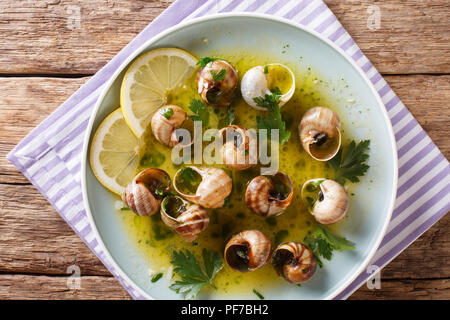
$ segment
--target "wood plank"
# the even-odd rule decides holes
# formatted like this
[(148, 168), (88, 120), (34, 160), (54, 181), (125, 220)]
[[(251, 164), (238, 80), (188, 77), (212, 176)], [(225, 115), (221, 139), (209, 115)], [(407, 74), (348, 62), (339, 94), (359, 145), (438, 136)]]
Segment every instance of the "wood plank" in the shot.
[[(67, 288), (67, 277), (58, 277), (23, 275), (0, 275), (0, 299), (130, 299), (128, 293), (123, 289), (115, 278), (93, 276), (81, 277), (80, 289), (72, 290)], [(381, 284), (381, 289), (375, 290), (370, 290), (364, 287), (359, 290), (349, 298), (352, 300), (371, 299), (410, 299), (414, 300), (425, 299), (437, 299), (446, 300), (450, 298), (450, 282), (447, 278), (443, 280), (425, 280), (419, 281), (415, 280), (383, 281)]]
[[(0, 24), (0, 33), (5, 36), (0, 39), (0, 46), (4, 54), (0, 55), (0, 73), (7, 74), (21, 73), (46, 74), (53, 73), (76, 74), (94, 74), (129, 42), (150, 22), (162, 12), (173, 0), (134, 1), (126, 0), (119, 0), (112, 2), (108, 0), (91, 1), (87, 0), (73, 0), (69, 3), (58, 0), (37, 1), (31, 0), (10, 1), (0, 0), (0, 10), (2, 17)], [(381, 9), (381, 24), (379, 30), (369, 30), (367, 26), (368, 6), (375, 4), (370, 0), (355, 1), (325, 0), (380, 72), (390, 74), (431, 73), (450, 73), (450, 25), (450, 7), (447, 0), (436, 0), (430, 1), (412, 0), (408, 1), (396, 0), (375, 3)], [(77, 8), (80, 13), (79, 28), (75, 21)]]
[(54, 274), (66, 274), (67, 268), (72, 265), (77, 265), (80, 269), (82, 275), (111, 275), (98, 259), (58, 214), (42, 195), (31, 185), (16, 185), (0, 184), (0, 273), (6, 272), (11, 273)]
[[(76, 265), (80, 267), (82, 275), (109, 275), (109, 273), (100, 262), (33, 186), (29, 185), (14, 185), (0, 184), (0, 273), (17, 273), (65, 275), (69, 266)], [(450, 266), (447, 262), (450, 249), (450, 241), (447, 236), (450, 225), (450, 217), (446, 216), (420, 238), (383, 270), (382, 279), (408, 278), (415, 279), (446, 278), (450, 277)]]
[(79, 88), (83, 84), (90, 78), (69, 79), (53, 78), (27, 77), (25, 78), (0, 78), (0, 85), (2, 89), (0, 93), (0, 135), (5, 138), (0, 141), (0, 183), (28, 183), (28, 181), (5, 157), (14, 147), (18, 143), (33, 129), (47, 117)]
[(422, 281), (412, 280), (386, 281), (381, 281), (381, 289), (375, 289), (371, 290), (364, 286), (352, 295), (348, 300), (390, 300), (394, 299), (403, 300), (446, 300), (450, 299), (450, 279), (440, 279), (438, 280), (420, 280)]
[[(434, 0), (430, 1), (412, 0), (405, 1), (401, 0), (378, 1), (368, 0), (357, 1), (325, 0), (328, 5), (368, 58), (382, 74), (440, 73), (450, 73), (450, 67), (450, 24), (450, 7), (447, 1)], [(369, 7), (374, 5), (379, 8), (381, 16), (380, 29), (372, 30), (368, 28)]]
[(0, 300), (29, 299), (43, 300), (58, 299), (100, 299), (104, 300), (117, 299), (132, 299), (129, 295), (114, 277), (86, 276), (80, 278), (80, 289), (69, 289), (67, 285), (68, 277), (62, 277), (41, 276), (25, 275), (0, 275)]

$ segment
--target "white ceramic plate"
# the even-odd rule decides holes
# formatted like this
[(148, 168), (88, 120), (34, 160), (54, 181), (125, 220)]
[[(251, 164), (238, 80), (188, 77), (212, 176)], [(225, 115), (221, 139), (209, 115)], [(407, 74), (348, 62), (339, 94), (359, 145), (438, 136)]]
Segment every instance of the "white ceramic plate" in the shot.
[[(348, 218), (339, 229), (339, 233), (356, 243), (356, 250), (336, 253), (331, 261), (318, 271), (311, 281), (300, 288), (286, 284), (264, 292), (266, 299), (331, 299), (348, 286), (366, 267), (381, 242), (392, 213), (397, 185), (397, 154), (393, 131), (382, 101), (364, 72), (334, 44), (317, 33), (305, 29), (286, 20), (259, 14), (241, 14), (232, 13), (212, 15), (179, 24), (150, 39), (132, 54), (118, 69), (106, 85), (91, 116), (84, 144), (82, 167), (82, 182), (84, 202), (89, 219), (98, 240), (117, 272), (147, 298), (166, 299), (178, 299), (182, 297), (169, 289), (170, 282), (165, 278), (152, 285), (149, 280), (148, 269), (149, 265), (135, 248), (125, 231), (119, 216), (114, 209), (114, 202), (117, 198), (100, 185), (92, 173), (89, 163), (88, 152), (91, 139), (101, 121), (118, 106), (120, 86), (124, 72), (133, 59), (144, 52), (161, 47), (178, 47), (191, 52), (198, 57), (208, 55), (211, 51), (218, 52), (232, 48), (255, 50), (263, 50), (269, 54), (279, 56), (281, 62), (300, 63), (310, 66), (321, 75), (321, 79), (338, 88), (341, 80), (348, 84), (348, 88), (343, 89), (343, 95), (352, 93), (351, 99), (341, 101), (339, 113), (348, 135), (357, 140), (370, 138), (371, 146), (368, 174), (355, 186)], [(215, 295), (199, 297), (208, 298), (255, 299), (250, 290), (233, 296)], [(207, 46), (204, 39), (209, 39)], [(283, 47), (289, 43), (288, 49)]]

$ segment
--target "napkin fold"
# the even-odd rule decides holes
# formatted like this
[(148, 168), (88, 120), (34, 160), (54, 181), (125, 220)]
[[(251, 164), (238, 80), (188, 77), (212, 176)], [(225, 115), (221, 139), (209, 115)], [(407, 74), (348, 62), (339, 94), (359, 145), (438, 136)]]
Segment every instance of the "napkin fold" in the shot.
[[(399, 164), (399, 175), (397, 196), (394, 211), (386, 234), (370, 264), (382, 268), (387, 264), (450, 210), (450, 166), (447, 160), (385, 81), (359, 48), (331, 11), (322, 0), (177, 0), (123, 49), (104, 67), (28, 135), (8, 154), (7, 158), (21, 171), (52, 205), (62, 217), (135, 299), (144, 299), (142, 291), (120, 275), (108, 259), (95, 237), (86, 215), (82, 197), (81, 184), (81, 152), (86, 128), (93, 108), (104, 85), (126, 58), (146, 41), (166, 29), (183, 21), (219, 12), (254, 12), (270, 14), (288, 19), (320, 33), (341, 47), (363, 70), (377, 89), (384, 103), (393, 127), (397, 143)], [(346, 299), (374, 274), (363, 272), (334, 299)]]

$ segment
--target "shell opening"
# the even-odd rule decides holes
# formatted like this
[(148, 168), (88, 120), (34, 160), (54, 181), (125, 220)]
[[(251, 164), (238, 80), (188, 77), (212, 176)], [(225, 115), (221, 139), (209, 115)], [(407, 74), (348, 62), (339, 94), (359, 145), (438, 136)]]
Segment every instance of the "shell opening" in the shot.
[(312, 136), (312, 141), (309, 145), (309, 150), (312, 156), (317, 159), (322, 159), (327, 158), (331, 155), (335, 154), (339, 148), (340, 140), (340, 135), (338, 131), (333, 137), (325, 133), (321, 132), (316, 134)]
[(269, 191), (269, 195), (274, 199), (272, 199), (271, 200), (269, 196), (269, 201), (274, 200), (284, 200), (288, 198), (292, 190), (289, 182), (288, 180), (287, 182), (285, 177), (281, 175), (273, 175), (275, 176), (270, 176), (270, 178), (272, 182), (273, 188)]
[[(187, 146), (191, 145), (194, 141), (194, 124), (193, 120), (189, 117), (188, 116), (178, 129), (175, 130), (172, 139), (173, 140), (183, 146)], [(185, 139), (185, 137), (192, 137), (189, 139)]]
[(190, 167), (185, 167), (178, 172), (175, 177), (174, 183), (176, 187), (181, 193), (191, 195), (195, 194), (202, 180), (202, 176), (196, 171)]
[(161, 204), (161, 206), (165, 213), (171, 217), (175, 219), (179, 217), (182, 213), (186, 211), (186, 209), (187, 203), (181, 198), (177, 196), (169, 196), (165, 197)]
[(280, 249), (276, 250), (273, 256), (272, 261), (273, 264), (275, 269), (279, 275), (283, 275), (283, 267), (286, 265), (296, 265), (296, 261), (295, 261), (293, 253), (288, 250), (284, 249)]
[(162, 199), (169, 190), (170, 189), (171, 181), (170, 176), (164, 171), (160, 169), (156, 168), (152, 168), (144, 170), (135, 177), (135, 182), (139, 184), (143, 184), (155, 197), (155, 198)]
[(320, 202), (324, 200), (324, 195), (321, 189), (320, 188), (320, 184), (326, 179), (313, 179), (306, 182), (305, 182), (302, 188), (301, 193), (301, 197), (303, 201), (307, 206), (308, 212), (312, 212), (315, 204), (318, 200)]
[(233, 245), (229, 247), (226, 253), (226, 259), (229, 265), (233, 268), (239, 271), (244, 272), (249, 271), (249, 263), (250, 259), (249, 256), (250, 246), (247, 244), (242, 244), (240, 245)]

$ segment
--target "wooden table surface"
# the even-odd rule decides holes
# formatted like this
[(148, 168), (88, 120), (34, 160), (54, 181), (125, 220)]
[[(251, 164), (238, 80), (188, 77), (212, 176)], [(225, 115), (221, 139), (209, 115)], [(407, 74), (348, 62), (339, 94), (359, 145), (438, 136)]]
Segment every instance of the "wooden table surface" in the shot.
[[(0, 155), (0, 299), (130, 299), (128, 294), (43, 197), (15, 167), (6, 160), (5, 156), (28, 132), (42, 121), (105, 64), (141, 30), (164, 10), (173, 1), (115, 0), (16, 0), (0, 0)], [(449, 130), (450, 112), (450, 2), (446, 0), (415, 0), (357, 1), (325, 0), (328, 5), (434, 141), (448, 159), (450, 153)], [(382, 272), (381, 289), (371, 290), (364, 286), (352, 295), (350, 299), (450, 299), (450, 250), (449, 231), (450, 219), (447, 215), (388, 265)], [(81, 288), (73, 291), (67, 288), (67, 267), (77, 265), (81, 270)], [(379, 30), (369, 30), (367, 23), (369, 6), (375, 4), (380, 8), (381, 22)], [(80, 24), (73, 20), (80, 11)]]

